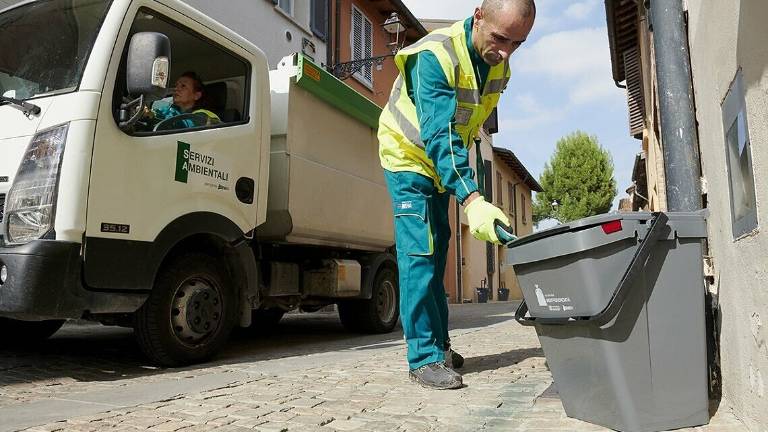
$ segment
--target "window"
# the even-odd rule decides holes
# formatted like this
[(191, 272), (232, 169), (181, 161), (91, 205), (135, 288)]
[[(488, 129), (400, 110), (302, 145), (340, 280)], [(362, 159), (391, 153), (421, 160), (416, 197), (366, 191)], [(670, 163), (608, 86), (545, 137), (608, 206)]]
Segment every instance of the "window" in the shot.
[(508, 194), (509, 210), (509, 214), (513, 216), (514, 216), (515, 212), (515, 186), (510, 182), (508, 182)]
[(289, 15), (293, 16), (293, 0), (277, 0), (276, 5), (282, 10)]
[(503, 197), (502, 180), (502, 176), (500, 172), (496, 172), (496, 184), (497, 192), (496, 197), (497, 203), (501, 208), (503, 205)]
[(741, 70), (739, 70), (722, 105), (723, 122), (725, 134), (726, 159), (729, 182), (733, 237), (737, 238), (757, 228), (757, 219), (755, 185), (752, 163), (750, 139), (746, 112), (745, 95)]
[[(197, 128), (219, 127), (228, 123), (237, 124), (248, 118), (247, 108), (249, 67), (246, 61), (206, 38), (148, 9), (140, 9), (134, 21), (129, 35), (146, 31), (162, 33), (170, 39), (171, 51), (170, 80), (164, 97), (145, 102), (152, 112), (141, 118), (130, 133), (138, 135), (148, 135), (170, 131)], [(115, 117), (119, 122), (121, 102), (128, 99), (126, 87), (127, 48), (118, 74), (113, 101)], [(177, 83), (182, 87), (195, 84), (180, 95), (174, 91)], [(195, 83), (195, 76), (200, 82)]]
[(324, 42), (327, 41), (328, 27), (328, 8), (329, 4), (328, 0), (311, 0), (311, 8), (310, 27), (314, 35)]
[[(484, 174), (483, 178), (484, 188), (483, 193), (486, 200), (491, 201), (493, 198), (493, 180), (491, 176), (493, 172), (492, 162), (488, 160), (483, 160), (484, 164)], [(478, 144), (478, 146), (482, 144)]]
[(523, 224), (527, 224), (526, 205), (526, 201), (525, 196), (521, 196), (521, 216), (522, 222)]
[[(353, 5), (352, 10), (352, 17), (351, 46), (352, 50), (351, 57), (352, 61), (362, 59), (371, 58), (373, 54), (373, 27), (371, 22), (357, 7)], [(373, 68), (371, 64), (367, 64), (361, 68), (353, 75), (356, 79), (370, 88), (373, 88)]]

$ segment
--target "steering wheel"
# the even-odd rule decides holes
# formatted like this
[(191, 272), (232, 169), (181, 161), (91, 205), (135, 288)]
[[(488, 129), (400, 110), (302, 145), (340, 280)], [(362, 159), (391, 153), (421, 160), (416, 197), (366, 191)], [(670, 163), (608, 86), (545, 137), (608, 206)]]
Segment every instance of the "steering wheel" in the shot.
[(168, 118), (161, 121), (154, 126), (153, 131), (159, 131), (190, 128), (204, 126), (208, 124), (208, 116), (203, 113), (186, 113)]

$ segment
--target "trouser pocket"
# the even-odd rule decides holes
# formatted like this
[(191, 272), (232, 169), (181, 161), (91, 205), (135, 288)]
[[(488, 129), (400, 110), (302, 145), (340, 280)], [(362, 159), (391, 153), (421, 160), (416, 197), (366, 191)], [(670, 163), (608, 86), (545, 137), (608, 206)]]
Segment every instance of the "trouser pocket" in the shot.
[(432, 255), (434, 250), (430, 222), (428, 216), (428, 203), (426, 199), (409, 199), (394, 202), (395, 229), (396, 231), (396, 245), (399, 252), (411, 255)]

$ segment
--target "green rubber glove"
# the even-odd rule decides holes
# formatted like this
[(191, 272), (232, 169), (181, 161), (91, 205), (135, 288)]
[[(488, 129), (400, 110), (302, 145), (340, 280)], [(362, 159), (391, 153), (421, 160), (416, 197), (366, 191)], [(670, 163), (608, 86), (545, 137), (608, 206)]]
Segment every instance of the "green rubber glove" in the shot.
[(498, 219), (505, 225), (510, 225), (510, 221), (501, 209), (489, 203), (481, 196), (475, 199), (467, 205), (464, 211), (467, 216), (471, 233), (478, 240), (491, 242), (499, 245), (501, 244), (495, 231), (494, 221)]

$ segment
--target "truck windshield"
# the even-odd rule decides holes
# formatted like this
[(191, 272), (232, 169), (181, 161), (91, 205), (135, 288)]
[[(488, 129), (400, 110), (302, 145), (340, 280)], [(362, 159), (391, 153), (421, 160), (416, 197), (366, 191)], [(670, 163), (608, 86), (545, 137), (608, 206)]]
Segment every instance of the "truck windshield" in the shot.
[(79, 85), (87, 59), (107, 11), (110, 1), (102, 0), (44, 0), (25, 4), (8, 10), (0, 15), (0, 91), (0, 95), (22, 100), (40, 96), (75, 91)]

